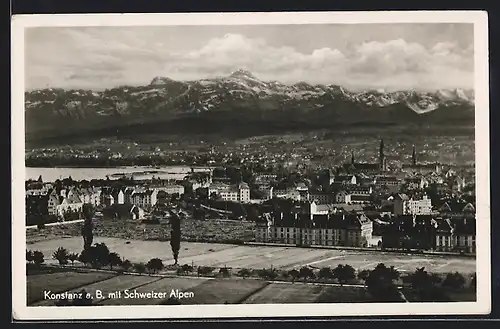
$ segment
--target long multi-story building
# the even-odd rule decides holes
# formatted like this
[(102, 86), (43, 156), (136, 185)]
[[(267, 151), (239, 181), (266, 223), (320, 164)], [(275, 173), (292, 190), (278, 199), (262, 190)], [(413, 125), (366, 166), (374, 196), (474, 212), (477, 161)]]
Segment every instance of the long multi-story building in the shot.
[(368, 247), (372, 238), (373, 226), (371, 220), (362, 213), (344, 213), (332, 214), (312, 215), (305, 213), (271, 214), (273, 215), (268, 214), (265, 222), (258, 224), (256, 231), (256, 241), (260, 242), (281, 243), (295, 245), (351, 246), (354, 247)]

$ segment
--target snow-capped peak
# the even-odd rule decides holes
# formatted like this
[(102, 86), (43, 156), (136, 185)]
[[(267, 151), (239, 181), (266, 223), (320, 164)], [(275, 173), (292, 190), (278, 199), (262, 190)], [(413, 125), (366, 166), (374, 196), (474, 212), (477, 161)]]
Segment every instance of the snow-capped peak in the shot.
[(230, 77), (237, 78), (247, 78), (256, 79), (254, 75), (250, 72), (246, 70), (242, 69), (238, 69), (230, 74)]

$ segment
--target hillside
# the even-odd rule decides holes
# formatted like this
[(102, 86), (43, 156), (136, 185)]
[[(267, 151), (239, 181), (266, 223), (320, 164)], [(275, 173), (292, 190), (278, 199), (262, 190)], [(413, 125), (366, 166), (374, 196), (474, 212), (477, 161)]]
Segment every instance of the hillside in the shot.
[(193, 81), (176, 81), (163, 77), (155, 77), (147, 86), (124, 86), (102, 91), (50, 89), (35, 90), (25, 92), (26, 137), (29, 144), (31, 141), (69, 139), (77, 137), (94, 138), (113, 136), (132, 136), (145, 134), (213, 134), (246, 136), (271, 133), (320, 129), (333, 129), (350, 126), (425, 125), (429, 126), (452, 125), (474, 126), (474, 92), (465, 90), (439, 90), (434, 93), (410, 91), (388, 92), (381, 91), (351, 92), (337, 85), (312, 85), (304, 82), (288, 85), (275, 81), (261, 81), (247, 71), (239, 70), (226, 77)]

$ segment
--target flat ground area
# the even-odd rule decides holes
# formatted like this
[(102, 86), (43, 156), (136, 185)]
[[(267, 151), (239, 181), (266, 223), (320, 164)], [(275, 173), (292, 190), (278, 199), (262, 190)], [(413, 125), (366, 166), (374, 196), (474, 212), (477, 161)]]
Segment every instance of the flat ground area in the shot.
[(93, 272), (83, 273), (68, 272), (64, 273), (29, 275), (27, 281), (29, 306), (54, 306), (57, 301), (45, 296), (44, 291), (50, 291), (56, 293), (78, 293), (83, 289), (92, 296), (92, 305), (161, 305), (167, 303), (173, 291), (188, 294), (185, 298), (178, 299), (179, 304), (258, 304), (277, 303), (366, 302), (371, 302), (370, 297), (365, 288), (352, 286), (346, 287), (327, 285), (306, 284), (298, 282), (294, 283), (272, 283), (260, 280), (235, 278), (214, 279), (191, 277), (156, 277), (144, 275), (105, 275)]
[[(267, 246), (249, 246), (209, 243), (182, 242), (179, 257), (179, 263), (197, 266), (204, 266), (259, 269), (271, 267), (285, 269), (297, 269), (303, 266), (308, 266), (320, 268), (326, 266), (335, 267), (339, 264), (349, 264), (358, 270), (372, 269), (379, 263), (383, 263), (389, 266), (394, 266), (401, 272), (413, 272), (418, 267), (424, 267), (427, 271), (436, 273), (459, 272), (465, 274), (476, 272), (476, 262), (475, 258), (446, 256), (405, 254), (382, 252), (371, 252), (289, 247)], [(161, 258), (166, 265), (173, 263), (171, 248), (168, 241), (151, 241), (129, 240), (117, 238), (95, 237), (94, 243), (105, 243), (112, 252), (116, 252), (122, 257), (134, 262), (146, 262), (152, 258)], [(27, 245), (27, 249), (43, 251), (47, 263), (52, 263), (52, 253), (62, 246), (71, 252), (81, 252), (83, 245), (82, 237), (69, 237), (50, 240), (40, 241)]]

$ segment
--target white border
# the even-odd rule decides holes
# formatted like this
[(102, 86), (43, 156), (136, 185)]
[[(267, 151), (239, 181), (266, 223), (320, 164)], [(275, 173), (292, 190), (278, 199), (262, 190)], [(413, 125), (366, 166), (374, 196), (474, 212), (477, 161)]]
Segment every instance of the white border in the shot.
[[(428, 11), (412, 12), (395, 11), (391, 12), (322, 12), (238, 13), (119, 14), (67, 15), (15, 15), (12, 19), (12, 191), (13, 283), (13, 318), (20, 320), (54, 320), (77, 319), (87, 320), (116, 319), (138, 319), (220, 318), (285, 317), (423, 315), (487, 314), (491, 311), (490, 224), (489, 130), (488, 36), (487, 13), (478, 11)], [(24, 28), (44, 26), (153, 26), (176, 25), (244, 25), (267, 24), (333, 24), (388, 23), (474, 23), (476, 125), (475, 134), (477, 205), (477, 259), (477, 302), (441, 303), (414, 303), (388, 304), (384, 303), (302, 304), (211, 305), (149, 306), (105, 306), (88, 308), (74, 307), (26, 307), (25, 230), (24, 183), (25, 179), (24, 92)]]

